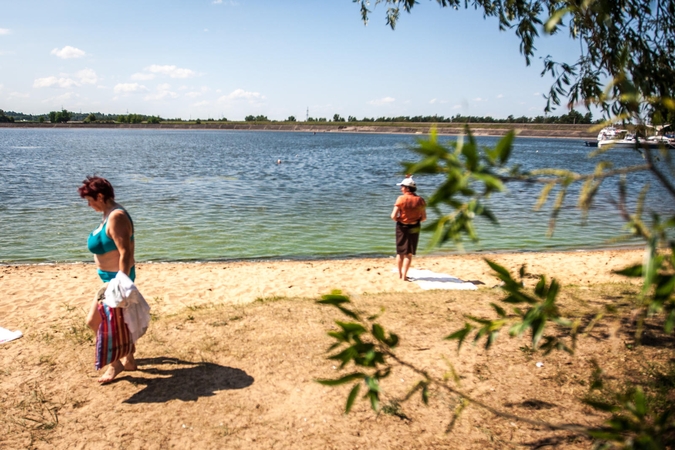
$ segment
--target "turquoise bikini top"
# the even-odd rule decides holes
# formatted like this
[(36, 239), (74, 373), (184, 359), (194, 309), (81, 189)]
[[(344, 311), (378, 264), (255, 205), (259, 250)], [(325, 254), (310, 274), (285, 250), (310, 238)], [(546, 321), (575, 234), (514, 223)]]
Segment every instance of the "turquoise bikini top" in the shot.
[[(95, 230), (89, 235), (87, 242), (87, 246), (90, 252), (99, 255), (104, 254), (117, 249), (117, 247), (113, 239), (108, 236), (106, 231), (109, 214), (105, 221)], [(132, 225), (132, 232), (131, 241), (134, 241), (133, 228), (133, 222), (127, 211), (122, 208), (116, 208), (113, 210), (122, 209), (129, 219)]]

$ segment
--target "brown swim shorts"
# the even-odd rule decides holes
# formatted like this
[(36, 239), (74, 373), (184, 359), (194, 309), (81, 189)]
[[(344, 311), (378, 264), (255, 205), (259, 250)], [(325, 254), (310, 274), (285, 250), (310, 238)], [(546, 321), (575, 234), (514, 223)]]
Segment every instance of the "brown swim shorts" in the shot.
[(412, 254), (415, 255), (417, 249), (421, 227), (419, 222), (414, 224), (404, 224), (400, 222), (396, 222), (396, 253), (400, 255)]

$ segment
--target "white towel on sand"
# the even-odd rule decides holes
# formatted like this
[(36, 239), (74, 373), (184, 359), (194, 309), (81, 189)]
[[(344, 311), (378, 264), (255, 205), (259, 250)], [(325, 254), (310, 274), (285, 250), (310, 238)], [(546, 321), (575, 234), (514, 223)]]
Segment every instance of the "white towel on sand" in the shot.
[(11, 331), (7, 329), (0, 327), (0, 343), (3, 343), (11, 341), (19, 338), (23, 335), (21, 331), (15, 330), (17, 331)]
[[(418, 284), (423, 290), (475, 290), (478, 288), (473, 283), (465, 281), (451, 275), (441, 273), (437, 273), (430, 270), (422, 269), (409, 269), (407, 274), (409, 280)], [(397, 272), (396, 267), (392, 271)]]

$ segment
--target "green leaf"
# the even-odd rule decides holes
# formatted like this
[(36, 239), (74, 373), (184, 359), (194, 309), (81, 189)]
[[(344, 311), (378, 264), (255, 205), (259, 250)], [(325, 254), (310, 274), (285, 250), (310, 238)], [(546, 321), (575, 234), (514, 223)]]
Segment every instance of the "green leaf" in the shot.
[(606, 402), (597, 401), (589, 399), (584, 399), (583, 402), (584, 403), (594, 408), (595, 409), (606, 412), (613, 412), (617, 410), (618, 409), (616, 406)]
[(466, 322), (464, 328), (460, 329), (449, 335), (444, 338), (446, 340), (458, 340), (458, 352), (469, 333), (475, 328), (470, 324)]
[(342, 295), (340, 290), (336, 290), (331, 292), (331, 294), (323, 295), (321, 300), (317, 300), (317, 303), (322, 304), (333, 305), (337, 305), (345, 303), (350, 303), (349, 297)]
[(673, 332), (673, 330), (675, 327), (675, 309), (671, 309), (667, 316), (666, 320), (664, 324), (664, 329), (665, 333), (669, 334)]
[(507, 269), (500, 265), (494, 262), (487, 259), (484, 259), (488, 265), (492, 268), (493, 271), (497, 272), (497, 273), (503, 281), (504, 280), (508, 279), (513, 281), (510, 274)]
[(349, 317), (353, 318), (355, 320), (360, 320), (359, 316), (357, 314), (350, 310), (338, 305), (335, 305), (341, 312)]
[(385, 311), (385, 309), (383, 306), (378, 313), (370, 316), (366, 319), (369, 321), (373, 321), (380, 317)]
[(366, 375), (362, 373), (355, 372), (337, 379), (320, 379), (314, 380), (320, 384), (328, 386), (336, 386), (344, 384), (352, 381), (356, 379), (363, 379)]
[(544, 298), (546, 294), (546, 281), (545, 276), (541, 275), (539, 281), (536, 286), (534, 291), (537, 296), (541, 298)]
[(341, 352), (335, 355), (329, 356), (328, 359), (337, 360), (342, 361), (341, 367), (344, 367), (346, 364), (357, 356), (358, 356), (358, 351), (352, 346), (347, 348)]
[(372, 377), (365, 377), (365, 381), (370, 391), (375, 392), (379, 392), (380, 390), (379, 384), (376, 378)]
[(643, 419), (647, 412), (646, 398), (642, 389), (639, 385), (635, 392), (633, 397), (633, 401), (635, 406), (635, 413), (639, 419)]
[(360, 383), (358, 383), (354, 385), (354, 386), (351, 390), (348, 396), (345, 409), (345, 414), (349, 413), (358, 394), (360, 390)]
[(506, 312), (503, 308), (496, 304), (491, 302), (490, 304), (499, 316), (503, 318), (506, 317)]
[(532, 324), (533, 335), (532, 340), (532, 349), (536, 349), (545, 329), (546, 323), (545, 319), (540, 317), (533, 321)]
[(379, 408), (379, 396), (377, 392), (373, 391), (369, 391), (366, 395), (370, 400), (372, 409), (377, 412)]
[(490, 333), (487, 340), (486, 339), (486, 343), (485, 347), (487, 351), (488, 350), (496, 340), (498, 336), (499, 331), (497, 330), (495, 330)]
[(372, 333), (375, 338), (382, 342), (384, 342), (386, 338), (384, 330), (379, 324), (376, 323), (372, 325)]
[(558, 26), (564, 16), (573, 10), (569, 7), (565, 7), (567, 8), (562, 8), (555, 11), (548, 19), (545, 23), (544, 28), (545, 32), (550, 34), (554, 32), (554, 31)]
[(500, 165), (504, 165), (508, 160), (511, 152), (512, 146), (515, 136), (514, 130), (511, 130), (498, 141), (492, 152), (492, 155), (499, 159)]
[(466, 159), (466, 169), (470, 171), (476, 171), (478, 163), (478, 157), (477, 150), (475, 146), (470, 144), (467, 144), (462, 147), (462, 153)]
[(421, 396), (422, 394), (422, 400), (425, 405), (428, 405), (429, 395), (428, 386), (425, 384), (422, 390)]
[(346, 336), (343, 332), (334, 331), (330, 331), (326, 333), (332, 337), (341, 342), (347, 342), (348, 340)]
[(547, 304), (553, 304), (558, 293), (560, 288), (560, 286), (557, 280), (553, 279), (550, 285), (546, 296), (546, 300)]
[(390, 348), (394, 348), (398, 345), (399, 341), (399, 336), (393, 333), (390, 333), (390, 335), (389, 339), (384, 340), (384, 343), (388, 345)]
[(352, 322), (347, 322), (349, 323), (338, 321), (334, 322), (343, 329), (346, 333), (355, 334), (361, 334), (367, 331), (361, 324)]
[(643, 271), (643, 264), (635, 264), (637, 265), (627, 267), (623, 269), (617, 270), (612, 271), (613, 273), (630, 277), (642, 277)]

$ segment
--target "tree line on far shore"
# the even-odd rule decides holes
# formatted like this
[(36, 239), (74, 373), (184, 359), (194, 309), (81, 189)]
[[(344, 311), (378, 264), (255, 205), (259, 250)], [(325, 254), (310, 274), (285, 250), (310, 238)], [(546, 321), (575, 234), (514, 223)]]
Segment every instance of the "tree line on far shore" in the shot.
[[(546, 124), (589, 124), (602, 122), (600, 120), (594, 121), (591, 113), (582, 114), (573, 109), (566, 114), (558, 116), (549, 115), (545, 116), (528, 117), (524, 116), (518, 117), (511, 115), (504, 119), (493, 118), (492, 116), (464, 116), (459, 114), (449, 117), (435, 115), (431, 116), (404, 116), (371, 118), (365, 117), (359, 119), (351, 115), (346, 118), (334, 113), (333, 119), (308, 117), (306, 122), (345, 122), (423, 123), (521, 123)], [(46, 122), (57, 123), (77, 122), (88, 123), (127, 123), (132, 124), (170, 122), (188, 122), (180, 118), (169, 118), (165, 119), (159, 116), (151, 116), (140, 114), (128, 114), (124, 115), (112, 114), (104, 114), (99, 112), (85, 113), (78, 113), (64, 110), (58, 111), (52, 111), (47, 114), (32, 115), (9, 111), (5, 112), (0, 109), (0, 122), (35, 122), (42, 123)], [(248, 122), (280, 122), (276, 120), (270, 120), (264, 115), (247, 115), (244, 120)], [(206, 122), (228, 122), (226, 118), (215, 119), (209, 118)], [(295, 116), (289, 116), (284, 122), (298, 122)], [(201, 119), (197, 119), (189, 122), (202, 123)]]

